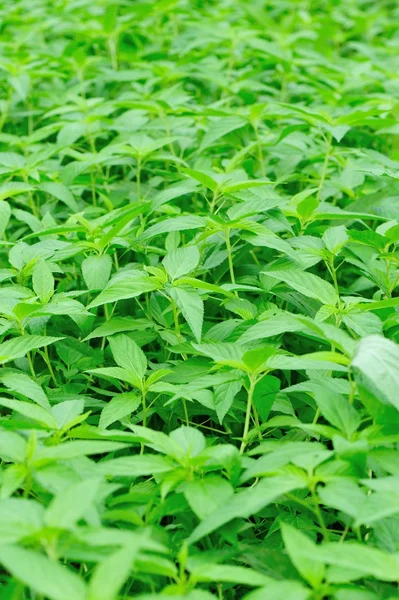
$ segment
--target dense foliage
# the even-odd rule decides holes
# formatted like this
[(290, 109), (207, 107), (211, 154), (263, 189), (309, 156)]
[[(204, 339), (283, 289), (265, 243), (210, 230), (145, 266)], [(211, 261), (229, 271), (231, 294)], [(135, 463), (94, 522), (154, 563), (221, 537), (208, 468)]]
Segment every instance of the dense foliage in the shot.
[(172, 598), (194, 600), (373, 600), (398, 598), (399, 564), (399, 248), (399, 79), (398, 5), (392, 0), (12, 0), (1, 4), (0, 263), (0, 458), (0, 600), (106, 600)]

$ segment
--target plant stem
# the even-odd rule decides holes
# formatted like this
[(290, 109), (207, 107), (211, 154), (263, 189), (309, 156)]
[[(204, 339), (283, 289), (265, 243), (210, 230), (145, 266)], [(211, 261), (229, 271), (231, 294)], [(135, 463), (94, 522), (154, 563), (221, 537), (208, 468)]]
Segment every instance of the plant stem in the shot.
[(325, 180), (326, 176), (331, 152), (332, 144), (332, 134), (328, 132), (327, 143), (327, 148), (322, 169), (321, 177), (320, 180), (317, 193), (317, 200), (319, 200)]
[(314, 505), (315, 513), (317, 517), (322, 533), (324, 542), (325, 541), (329, 541), (329, 533), (324, 521), (324, 520), (320, 507), (315, 489), (314, 485), (312, 485), (310, 489)]
[(265, 172), (264, 159), (261, 141), (257, 125), (253, 125), (253, 127), (255, 134), (257, 143), (257, 147), (258, 159), (261, 171), (262, 177), (265, 177)]
[(55, 387), (59, 386), (53, 370), (49, 356), (48, 349), (47, 345), (46, 347), (45, 345), (43, 353), (43, 357), (49, 369), (50, 375), (53, 382), (55, 386)]
[[(234, 286), (236, 283), (234, 271), (233, 261), (232, 258), (232, 252), (230, 240), (230, 230), (226, 228), (225, 237), (226, 243), (226, 247), (228, 258), (229, 269), (231, 281)], [(237, 293), (235, 290), (235, 294), (237, 295)]]
[(118, 69), (117, 46), (115, 38), (111, 35), (108, 41), (110, 55), (112, 66), (114, 70), (118, 70)]
[(141, 197), (141, 158), (137, 158), (136, 177), (136, 186), (137, 200), (140, 201)]
[(242, 440), (240, 448), (241, 455), (245, 450), (247, 444), (247, 440), (250, 424), (253, 396), (256, 384), (256, 379), (250, 374), (250, 385), (248, 391), (247, 403), (245, 420), (243, 433)]
[[(142, 426), (145, 427), (147, 426), (147, 413), (146, 394), (143, 388), (142, 393)], [(143, 454), (145, 449), (145, 445), (143, 442), (141, 445), (140, 454)]]
[(27, 357), (31, 373), (34, 378), (36, 378), (36, 375), (34, 367), (33, 360), (31, 353), (32, 352), (28, 352), (27, 355)]

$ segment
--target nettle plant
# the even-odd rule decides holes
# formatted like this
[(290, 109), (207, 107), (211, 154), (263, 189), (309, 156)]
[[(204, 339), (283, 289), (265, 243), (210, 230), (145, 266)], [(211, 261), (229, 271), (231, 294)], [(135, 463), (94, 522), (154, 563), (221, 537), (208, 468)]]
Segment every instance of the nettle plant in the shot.
[(397, 4), (392, 1), (274, 0), (270, 1), (186, 0), (78, 0), (18, 0), (1, 5), (0, 76), (0, 596), (1, 600), (154, 600), (165, 596), (177, 600), (391, 600), (398, 598), (399, 566), (399, 197)]

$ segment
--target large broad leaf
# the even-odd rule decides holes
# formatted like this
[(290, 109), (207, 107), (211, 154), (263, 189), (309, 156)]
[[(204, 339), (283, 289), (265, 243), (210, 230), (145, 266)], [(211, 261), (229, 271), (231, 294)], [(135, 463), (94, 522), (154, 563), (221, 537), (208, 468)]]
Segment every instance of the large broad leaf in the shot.
[(228, 498), (233, 495), (233, 488), (229, 482), (221, 477), (212, 476), (204, 478), (186, 482), (182, 489), (187, 501), (194, 512), (201, 520), (207, 517), (225, 503)]
[(133, 298), (147, 292), (154, 291), (160, 287), (159, 283), (154, 279), (144, 275), (140, 277), (134, 277), (113, 283), (111, 282), (106, 289), (97, 296), (87, 307), (91, 308), (103, 305), (109, 303), (113, 303), (125, 299)]
[(71, 211), (75, 212), (79, 212), (79, 207), (73, 195), (69, 189), (63, 184), (59, 182), (46, 182), (40, 185), (40, 189), (48, 193), (56, 198), (65, 204)]
[(325, 571), (325, 565), (321, 562), (315, 562), (304, 556), (303, 549), (307, 550), (311, 552), (317, 551), (317, 546), (311, 539), (290, 525), (282, 523), (282, 533), (284, 544), (291, 561), (302, 576), (315, 588), (319, 587), (324, 577)]
[(361, 423), (361, 416), (351, 404), (347, 398), (323, 385), (322, 381), (316, 382), (311, 381), (310, 386), (313, 392), (317, 404), (323, 417), (332, 425), (340, 430), (348, 439), (354, 433)]
[(57, 425), (56, 421), (52, 414), (47, 410), (35, 404), (19, 400), (14, 400), (0, 397), (0, 405), (8, 408), (19, 413), (25, 417), (49, 428), (56, 429)]
[(11, 209), (10, 204), (4, 201), (0, 203), (0, 237), (2, 237), (8, 225), (9, 220), (11, 216)]
[(50, 299), (54, 292), (54, 278), (50, 269), (48, 265), (45, 261), (40, 261), (35, 264), (33, 271), (32, 280), (33, 288), (35, 292), (39, 297), (42, 303), (46, 303)]
[(201, 143), (201, 151), (211, 146), (218, 140), (229, 133), (233, 131), (241, 128), (245, 126), (247, 122), (244, 118), (237, 116), (227, 116), (229, 117), (224, 117), (213, 120), (210, 122), (210, 126), (207, 132), (204, 136)]
[(399, 398), (398, 394), (399, 384), (399, 346), (392, 341), (378, 335), (372, 335), (362, 339), (356, 351), (352, 361), (352, 367), (354, 370), (357, 383), (374, 397), (386, 404), (390, 404), (399, 410)]
[(267, 365), (270, 369), (293, 370), (332, 370), (346, 372), (348, 367), (345, 366), (348, 361), (344, 356), (334, 352), (314, 352), (314, 353), (297, 356), (292, 356), (281, 354), (276, 354), (267, 360)]
[(5, 430), (0, 430), (0, 459), (6, 462), (22, 463), (25, 461), (27, 449), (27, 442), (24, 437), (13, 432)]
[(38, 594), (40, 594), (52, 600), (86, 600), (86, 586), (83, 580), (75, 573), (66, 567), (55, 561), (51, 560), (43, 555), (36, 552), (11, 545), (2, 545), (0, 548), (0, 562), (15, 578), (23, 583)]
[(128, 446), (122, 443), (111, 441), (79, 440), (74, 441), (68, 441), (56, 446), (44, 446), (37, 451), (35, 458), (37, 461), (62, 460), (75, 458), (85, 456), (109, 453), (120, 449), (124, 449)]
[(46, 510), (45, 519), (45, 523), (50, 527), (65, 529), (70, 529), (81, 519), (93, 504), (96, 498), (98, 491), (100, 479), (87, 479), (70, 486), (60, 492), (51, 502)]
[(253, 395), (253, 403), (257, 410), (260, 417), (263, 422), (266, 422), (268, 418), (277, 394), (280, 388), (281, 383), (279, 379), (271, 375), (264, 375), (256, 384)]
[(120, 589), (132, 570), (134, 560), (137, 556), (140, 549), (136, 541), (120, 549), (113, 553), (102, 561), (95, 569), (89, 584), (88, 595), (87, 600), (114, 600), (118, 597), (118, 593)]
[(169, 219), (160, 222), (150, 227), (144, 232), (140, 238), (140, 241), (145, 241), (164, 233), (167, 233), (173, 231), (179, 231), (202, 228), (207, 224), (205, 218), (195, 215), (189, 215), (187, 216), (182, 216)]
[(24, 335), (9, 340), (0, 344), (0, 364), (2, 364), (22, 357), (32, 350), (44, 347), (63, 339), (59, 337), (53, 337), (34, 335)]
[(111, 337), (110, 342), (111, 351), (115, 361), (119, 366), (135, 375), (140, 382), (143, 379), (147, 368), (147, 360), (145, 354), (137, 344), (136, 342), (126, 335), (120, 335)]
[(311, 598), (311, 590), (298, 581), (283, 580), (281, 581), (271, 581), (269, 584), (262, 588), (244, 596), (244, 600), (267, 600), (271, 599), (276, 600), (307, 600)]
[(228, 343), (222, 343), (193, 344), (194, 348), (201, 353), (211, 358), (214, 362), (238, 367), (245, 366), (242, 360), (244, 352), (242, 348), (238, 344)]
[(5, 183), (0, 186), (0, 201), (17, 195), (25, 193), (34, 191), (35, 188), (31, 185), (20, 182), (12, 182), (8, 183)]
[(132, 331), (140, 331), (154, 327), (154, 324), (150, 321), (146, 319), (133, 319), (129, 317), (115, 317), (103, 323), (88, 335), (83, 341), (87, 341), (94, 338), (110, 336), (117, 333)]
[(181, 288), (171, 288), (169, 294), (182, 313), (189, 326), (198, 342), (201, 342), (202, 329), (204, 314), (204, 307), (202, 299), (196, 291), (192, 290), (189, 291)]
[(214, 583), (219, 582), (225, 582), (249, 586), (252, 587), (264, 586), (272, 581), (269, 577), (252, 569), (232, 565), (216, 564), (209, 564), (200, 562), (196, 568), (191, 569), (191, 575), (193, 579), (202, 582), (210, 582)]
[(303, 467), (307, 467), (310, 463), (317, 464), (329, 458), (333, 454), (322, 445), (316, 442), (291, 442), (287, 441), (272, 451), (265, 454), (257, 460), (253, 462), (241, 476), (242, 481), (246, 481), (255, 477), (264, 476), (272, 474), (282, 467), (291, 463)]
[(214, 396), (214, 407), (220, 423), (222, 423), (225, 416), (228, 412), (232, 405), (236, 396), (240, 390), (242, 386), (242, 382), (233, 380), (219, 385), (215, 387)]
[(288, 332), (300, 331), (305, 329), (305, 324), (289, 312), (277, 311), (272, 311), (269, 317), (250, 327), (240, 338), (240, 343), (245, 343), (256, 340), (276, 336)]
[(263, 480), (253, 487), (240, 491), (225, 503), (225, 505), (211, 514), (198, 525), (188, 539), (188, 543), (193, 543), (223, 526), (223, 525), (236, 518), (247, 518), (255, 514), (270, 503), (274, 502), (282, 495), (295, 489), (306, 487), (306, 481), (301, 477), (292, 475), (271, 477)]
[(138, 477), (166, 473), (176, 468), (172, 462), (165, 457), (153, 455), (138, 455), (136, 456), (126, 456), (105, 461), (98, 464), (98, 472), (107, 476), (124, 477)]
[(110, 256), (106, 254), (99, 256), (91, 256), (85, 259), (82, 264), (82, 272), (86, 285), (89, 290), (101, 290), (105, 288), (110, 276), (112, 264), (112, 260)]
[(188, 247), (178, 248), (169, 252), (163, 261), (163, 265), (171, 279), (173, 280), (192, 272), (197, 266), (199, 262), (200, 256), (199, 250), (197, 246), (186, 246)]
[(363, 544), (352, 542), (340, 543), (337, 542), (316, 546), (312, 548), (302, 548), (302, 552), (303, 556), (312, 561), (323, 563), (341, 568), (350, 570), (357, 574), (354, 578), (358, 579), (365, 576), (372, 576), (383, 581), (396, 581), (399, 568), (399, 554), (385, 552), (379, 549), (367, 546)]
[(99, 424), (100, 429), (104, 429), (113, 423), (127, 416), (136, 410), (141, 403), (141, 399), (136, 393), (126, 392), (127, 393), (122, 393), (115, 396), (110, 400), (104, 408), (101, 413)]
[(13, 371), (7, 371), (2, 377), (0, 374), (0, 380), (3, 385), (13, 392), (16, 392), (32, 400), (38, 404), (43, 408), (47, 410), (50, 410), (50, 405), (46, 395), (40, 385), (27, 375), (25, 373)]
[(338, 296), (334, 288), (331, 284), (314, 274), (299, 270), (287, 269), (282, 270), (271, 270), (265, 271), (266, 275), (281, 281), (307, 297), (317, 300), (324, 304), (331, 305), (335, 305), (338, 300)]
[(43, 526), (44, 507), (34, 500), (16, 497), (4, 499), (0, 501), (0, 535), (3, 544), (15, 543), (24, 538), (35, 534), (41, 530)]

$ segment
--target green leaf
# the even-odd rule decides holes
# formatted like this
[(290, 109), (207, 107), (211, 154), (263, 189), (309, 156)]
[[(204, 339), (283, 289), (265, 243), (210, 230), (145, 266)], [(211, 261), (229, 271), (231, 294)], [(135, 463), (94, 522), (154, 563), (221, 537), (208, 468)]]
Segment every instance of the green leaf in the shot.
[(88, 335), (83, 341), (88, 341), (91, 339), (110, 336), (116, 333), (134, 331), (141, 331), (149, 328), (153, 328), (153, 324), (151, 321), (144, 319), (133, 319), (129, 317), (115, 317), (103, 323)]
[(1, 383), (13, 392), (16, 392), (34, 401), (46, 410), (50, 410), (50, 405), (46, 395), (40, 385), (37, 383), (30, 377), (24, 373), (20, 372), (15, 372), (9, 371), (0, 376)]
[(16, 433), (9, 431), (0, 429), (0, 456), (3, 461), (9, 462), (22, 463), (26, 457), (27, 443), (24, 438)]
[(205, 478), (187, 482), (183, 485), (182, 489), (187, 501), (194, 512), (201, 520), (207, 517), (225, 503), (233, 493), (233, 489), (230, 483), (221, 477), (211, 476)]
[(34, 421), (51, 429), (57, 429), (57, 424), (53, 416), (46, 410), (40, 406), (30, 403), (18, 400), (13, 400), (6, 398), (0, 398), (0, 405), (8, 408), (21, 414), (25, 417)]
[(198, 246), (187, 246), (182, 248), (178, 248), (169, 252), (163, 260), (163, 264), (168, 274), (172, 280), (176, 279), (194, 271), (199, 263), (200, 257)]
[(347, 364), (347, 360), (345, 356), (339, 354), (334, 352), (313, 352), (315, 353), (296, 356), (292, 356), (280, 354), (276, 354), (267, 360), (267, 367), (270, 369), (293, 370), (330, 370), (346, 372), (347, 368), (341, 364)]
[(41, 261), (36, 263), (33, 270), (32, 279), (33, 289), (36, 294), (40, 300), (43, 304), (49, 301), (54, 292), (54, 278), (50, 269), (48, 265), (45, 261)]
[(383, 581), (396, 581), (399, 564), (399, 557), (397, 553), (390, 553), (384, 552), (376, 548), (366, 546), (362, 544), (354, 542), (348, 542), (340, 543), (336, 542), (317, 546), (314, 550), (302, 549), (303, 555), (312, 561), (333, 565), (342, 569), (352, 570), (357, 574), (356, 578), (367, 576), (372, 576)]
[(22, 336), (13, 338), (0, 344), (0, 364), (3, 364), (12, 360), (23, 357), (29, 352), (34, 349), (42, 348), (60, 340), (64, 338), (56, 337), (51, 337), (35, 335), (24, 335)]
[(92, 308), (125, 299), (130, 299), (139, 296), (144, 293), (153, 291), (159, 288), (160, 284), (154, 279), (143, 275), (119, 281), (114, 283), (111, 281), (103, 292), (102, 292), (89, 304), (87, 308)]
[(337, 428), (349, 439), (357, 429), (361, 422), (361, 417), (359, 414), (346, 398), (323, 385), (322, 381), (318, 383), (311, 381), (310, 387), (314, 394), (314, 397), (322, 415), (330, 424)]
[(187, 168), (185, 168), (181, 171), (186, 174), (190, 177), (194, 179), (206, 187), (213, 191), (217, 190), (218, 183), (212, 176), (207, 173), (198, 170)]
[(50, 527), (64, 529), (71, 529), (86, 513), (91, 507), (95, 501), (99, 486), (100, 480), (96, 479), (87, 479), (68, 487), (54, 497), (47, 509), (45, 515), (45, 524)]
[(253, 395), (253, 402), (262, 421), (266, 422), (269, 416), (272, 407), (276, 398), (276, 396), (280, 388), (281, 383), (279, 379), (270, 375), (265, 375), (256, 383)]
[(159, 235), (173, 231), (180, 231), (203, 228), (206, 224), (206, 220), (202, 217), (195, 215), (189, 215), (187, 216), (181, 216), (173, 218), (154, 224), (145, 231), (140, 238), (140, 241), (145, 241), (153, 238)]
[(118, 597), (118, 593), (132, 570), (134, 560), (137, 556), (138, 550), (136, 543), (130, 543), (110, 555), (97, 565), (89, 583), (88, 596), (87, 600), (114, 600)]
[(152, 455), (143, 456), (125, 456), (104, 461), (98, 464), (98, 473), (109, 476), (120, 477), (127, 477), (134, 478), (144, 476), (149, 476), (166, 473), (175, 469), (175, 465), (166, 458), (160, 456)]
[(127, 448), (126, 444), (112, 441), (78, 440), (74, 441), (68, 441), (56, 446), (44, 446), (37, 451), (35, 459), (39, 461), (49, 461), (66, 460), (85, 456), (109, 453), (117, 450)]
[(247, 121), (241, 117), (237, 116), (232, 116), (230, 117), (224, 117), (216, 119), (211, 121), (210, 127), (204, 136), (201, 143), (201, 150), (208, 148), (214, 144), (214, 142), (231, 132), (241, 128), (246, 125)]
[(87, 288), (91, 291), (104, 289), (108, 282), (110, 276), (112, 265), (112, 260), (110, 256), (106, 254), (99, 256), (91, 256), (85, 259), (82, 263), (82, 272)]
[(169, 294), (182, 313), (198, 343), (201, 341), (204, 312), (204, 307), (203, 302), (198, 293), (194, 291), (190, 291), (180, 288), (170, 288)]
[(69, 189), (63, 184), (59, 182), (45, 182), (40, 185), (40, 189), (48, 193), (56, 198), (65, 204), (71, 211), (76, 213), (79, 211), (79, 207), (73, 195)]
[(399, 410), (399, 398), (397, 392), (399, 385), (399, 347), (392, 341), (378, 335), (366, 336), (361, 340), (353, 358), (351, 365), (354, 370), (357, 383), (379, 400), (385, 404), (389, 404)]
[(240, 390), (242, 386), (242, 381), (231, 381), (226, 383), (223, 383), (215, 387), (214, 400), (215, 410), (219, 420), (219, 422), (221, 425), (225, 417), (232, 405), (236, 396)]
[(15, 543), (29, 536), (33, 536), (39, 532), (43, 526), (44, 507), (36, 501), (23, 498), (8, 498), (0, 501), (0, 533), (3, 544), (10, 544)]
[(311, 539), (293, 527), (283, 522), (281, 527), (284, 544), (287, 552), (292, 562), (298, 571), (307, 581), (313, 588), (318, 588), (322, 582), (325, 575), (325, 567), (323, 563), (310, 560), (306, 557), (306, 552), (317, 552), (317, 546)]
[(195, 568), (191, 570), (191, 575), (196, 581), (205, 582), (224, 582), (233, 583), (237, 585), (243, 585), (253, 587), (263, 586), (271, 581), (269, 577), (252, 569), (231, 565), (225, 565), (200, 563), (196, 569)]
[(21, 581), (27, 586), (38, 594), (45, 596), (52, 600), (86, 600), (86, 587), (84, 581), (75, 573), (71, 570), (55, 561), (51, 560), (40, 553), (11, 545), (2, 545), (0, 548), (0, 562), (16, 579)]
[(17, 195), (34, 191), (35, 188), (31, 185), (19, 182), (10, 182), (8, 183), (3, 183), (0, 187), (0, 201), (9, 198), (11, 198)]
[(337, 226), (335, 227), (331, 227), (326, 230), (323, 235), (322, 238), (327, 249), (333, 254), (339, 253), (342, 248), (346, 243), (349, 239), (346, 228), (345, 226)]
[(312, 298), (319, 301), (323, 304), (332, 305), (336, 305), (338, 298), (337, 294), (334, 288), (331, 284), (314, 274), (298, 270), (287, 269), (283, 270), (269, 270), (265, 272), (268, 276), (282, 281), (286, 284), (307, 297)]
[(140, 381), (142, 381), (145, 375), (147, 368), (147, 360), (145, 354), (137, 344), (136, 342), (126, 335), (117, 335), (110, 338), (109, 342), (112, 354), (116, 363), (121, 367), (132, 373)]
[(241, 491), (236, 494), (221, 507), (204, 519), (201, 524), (197, 526), (186, 541), (191, 544), (218, 529), (233, 519), (238, 518), (247, 518), (257, 513), (270, 503), (274, 502), (282, 495), (293, 490), (305, 487), (306, 483), (301, 477), (292, 475), (271, 477), (261, 481), (255, 486)]
[(139, 407), (141, 400), (137, 394), (130, 392), (122, 393), (115, 396), (109, 401), (101, 413), (99, 424), (99, 429), (105, 429), (113, 423), (129, 415)]
[(311, 591), (298, 581), (283, 580), (281, 581), (272, 581), (266, 586), (244, 596), (245, 600), (266, 600), (269, 598), (273, 598), (273, 600), (309, 600), (311, 597)]
[(11, 210), (10, 206), (7, 202), (3, 201), (0, 204), (0, 236), (1, 238), (4, 234), (7, 228), (9, 220), (11, 216)]

